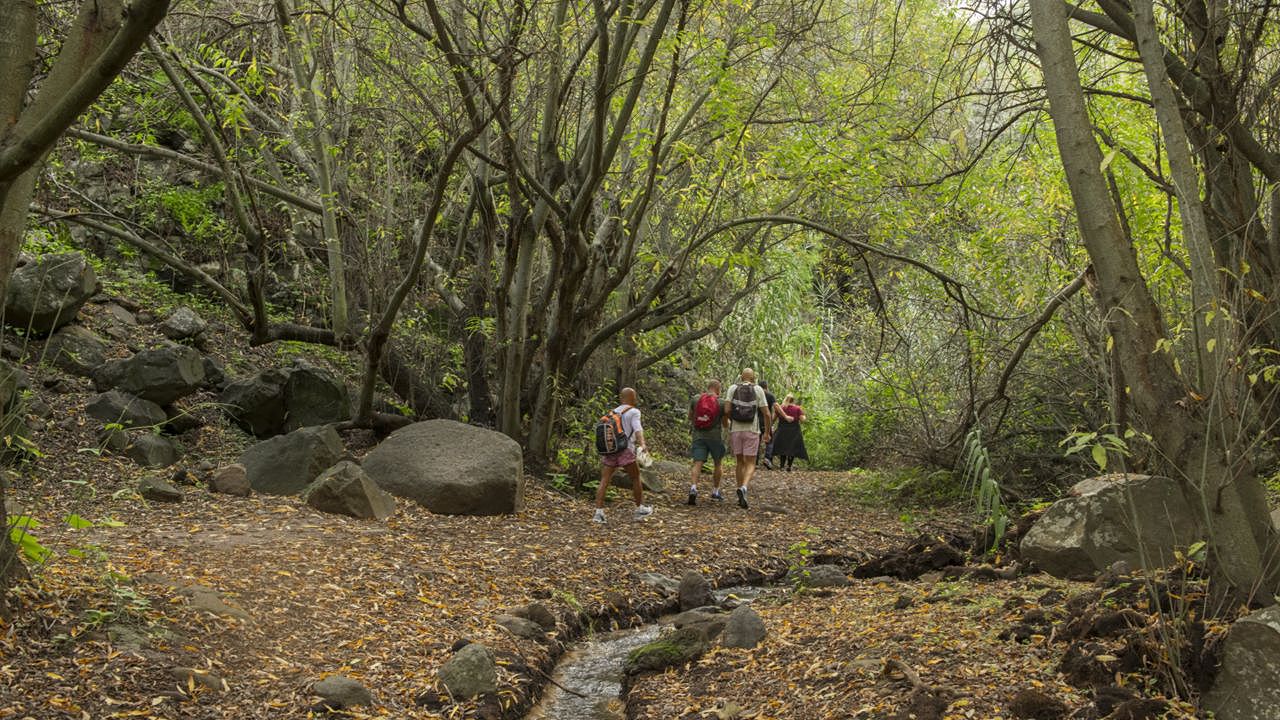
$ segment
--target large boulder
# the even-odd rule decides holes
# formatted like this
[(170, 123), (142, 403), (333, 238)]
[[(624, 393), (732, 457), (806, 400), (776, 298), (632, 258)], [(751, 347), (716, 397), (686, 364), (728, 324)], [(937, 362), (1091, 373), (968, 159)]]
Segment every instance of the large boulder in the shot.
[(184, 346), (174, 345), (140, 352), (128, 358), (107, 363), (95, 374), (94, 380), (99, 391), (115, 389), (149, 400), (159, 405), (166, 405), (200, 390), (205, 380), (203, 357), (195, 349)]
[(9, 281), (4, 309), (4, 324), (42, 334), (50, 332), (72, 321), (85, 302), (97, 291), (98, 283), (95, 273), (81, 252), (45, 255), (14, 270)]
[(107, 343), (104, 339), (81, 325), (74, 324), (64, 326), (52, 334), (45, 346), (45, 358), (55, 366), (71, 374), (91, 378), (98, 368), (105, 364)]
[(430, 420), (411, 424), (394, 432), (363, 459), (364, 471), (384, 489), (397, 496), (412, 500), (438, 514), (489, 515), (517, 512), (523, 505), (522, 452), (516, 441), (500, 433), (447, 420)]
[(111, 390), (91, 397), (85, 409), (87, 415), (105, 425), (119, 425), (124, 428), (130, 428), (160, 426), (168, 421), (167, 413), (156, 403), (116, 390)]
[(324, 471), (307, 489), (305, 493), (307, 505), (323, 512), (345, 515), (357, 518), (384, 520), (394, 514), (396, 506), (394, 497), (377, 486), (367, 475), (359, 465), (349, 461), (343, 461)]
[(1220, 720), (1274, 720), (1280, 710), (1280, 605), (1273, 605), (1241, 618), (1233, 624), (1226, 639), (1223, 657), (1219, 672), (1212, 688), (1202, 699), (1202, 705)]
[(1022, 555), (1047, 573), (1061, 578), (1091, 578), (1117, 561), (1124, 561), (1133, 567), (1159, 568), (1174, 562), (1174, 548), (1185, 548), (1197, 540), (1199, 534), (1197, 516), (1186, 503), (1175, 481), (1165, 477), (1128, 474), (1114, 474), (1084, 480), (1074, 486), (1069, 496), (1054, 503), (1028, 531), (1020, 545)]
[(248, 448), (240, 458), (251, 488), (258, 493), (277, 495), (292, 495), (303, 491), (325, 470), (335, 464), (344, 450), (341, 439), (331, 427), (322, 426), (301, 429), (260, 442)]
[(228, 415), (236, 424), (257, 437), (264, 438), (305, 427), (346, 421), (351, 415), (349, 391), (345, 384), (332, 373), (322, 368), (300, 362), (291, 367), (269, 369), (247, 378), (228, 383), (218, 400)]

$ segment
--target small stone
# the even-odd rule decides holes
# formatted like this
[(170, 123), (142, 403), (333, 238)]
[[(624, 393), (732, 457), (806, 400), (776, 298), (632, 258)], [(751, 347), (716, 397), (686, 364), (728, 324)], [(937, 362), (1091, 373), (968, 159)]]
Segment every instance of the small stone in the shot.
[(748, 605), (741, 605), (731, 613), (723, 632), (721, 642), (724, 647), (753, 649), (763, 640), (767, 631), (763, 621), (755, 610)]
[(910, 608), (913, 604), (913, 600), (910, 596), (903, 594), (905, 595), (899, 595), (894, 604), (893, 605), (893, 610), (904, 610)]
[(683, 577), (678, 588), (679, 605), (682, 610), (690, 609), (714, 604), (714, 599), (709, 581), (697, 571), (689, 571)]
[(1024, 720), (1059, 720), (1066, 717), (1068, 710), (1067, 706), (1061, 701), (1037, 689), (1024, 689), (1017, 693), (1009, 705), (1009, 711), (1012, 716)]
[(172, 503), (181, 502), (184, 497), (182, 492), (165, 481), (155, 478), (147, 477), (140, 482), (138, 488), (139, 493), (144, 499), (156, 502), (167, 502)]
[(163, 409), (155, 403), (117, 390), (112, 390), (92, 396), (85, 407), (86, 414), (101, 423), (119, 425), (125, 428), (157, 427), (165, 422), (167, 418)]
[(183, 454), (183, 447), (173, 439), (154, 434), (148, 431), (135, 431), (129, 435), (129, 442), (123, 451), (125, 455), (142, 467), (155, 468), (167, 467), (177, 462)]
[(340, 710), (353, 707), (373, 705), (373, 697), (371, 692), (361, 683), (350, 678), (334, 675), (321, 680), (313, 685), (312, 692), (322, 698), (323, 704), (335, 710)]
[(128, 326), (136, 326), (139, 322), (133, 313), (117, 304), (113, 303), (109, 303), (103, 307), (111, 318), (123, 325)]
[(551, 631), (556, 629), (557, 623), (557, 618), (543, 603), (533, 602), (521, 607), (513, 610), (509, 613), (516, 617), (524, 618), (532, 621), (536, 623), (545, 631)]
[(215, 472), (209, 483), (211, 492), (227, 494), (242, 497), (248, 497), (251, 493), (251, 487), (249, 483), (244, 465), (237, 463), (222, 468)]
[(666, 595), (675, 595), (679, 592), (680, 582), (673, 578), (659, 573), (649, 572), (638, 574), (637, 579), (643, 584), (654, 588)]
[(221, 692), (228, 689), (225, 679), (216, 674), (203, 670), (179, 666), (175, 666), (170, 672), (175, 680), (184, 687), (201, 686), (216, 692)]
[(439, 679), (454, 698), (469, 698), (497, 691), (497, 678), (495, 657), (491, 650), (479, 643), (470, 643), (458, 650), (438, 671)]
[(528, 619), (509, 615), (500, 615), (494, 620), (497, 624), (505, 628), (515, 636), (530, 639), (540, 640), (544, 638), (545, 634), (540, 625)]
[(206, 321), (190, 308), (183, 306), (176, 310), (160, 324), (159, 329), (165, 336), (173, 340), (182, 340), (194, 338), (204, 332), (207, 326)]
[(793, 582), (808, 588), (843, 587), (850, 584), (848, 577), (840, 568), (832, 565), (815, 565), (793, 570), (788, 574), (788, 578)]
[(244, 620), (250, 620), (249, 614), (241, 608), (226, 602), (218, 591), (203, 585), (189, 585), (180, 589), (179, 593), (189, 598), (189, 604), (192, 608), (216, 615)]
[(685, 627), (663, 635), (656, 640), (634, 650), (628, 655), (625, 667), (626, 674), (633, 675), (644, 672), (659, 671), (682, 665), (702, 655), (708, 648), (707, 638), (701, 629), (694, 627)]

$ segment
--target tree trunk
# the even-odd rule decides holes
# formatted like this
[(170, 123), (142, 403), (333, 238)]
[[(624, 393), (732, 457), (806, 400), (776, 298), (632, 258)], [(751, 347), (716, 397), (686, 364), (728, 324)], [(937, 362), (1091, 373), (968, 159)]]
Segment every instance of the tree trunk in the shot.
[[(1240, 447), (1226, 445), (1229, 439), (1214, 431), (1223, 418), (1207, 415), (1198, 397), (1187, 392), (1161, 341), (1165, 339), (1162, 315), (1140, 273), (1134, 248), (1127, 243), (1107, 192), (1100, 154), (1086, 110), (1067, 21), (1066, 6), (1059, 0), (1033, 0), (1031, 4), (1034, 34), (1042, 68), (1060, 155), (1077, 212), (1080, 234), (1096, 270), (1102, 310), (1127, 382), (1136, 422), (1144, 423), (1164, 459), (1164, 468), (1179, 483), (1188, 502), (1198, 511), (1216, 574), (1233, 587), (1246, 593), (1274, 589), (1276, 569), (1268, 562), (1273, 557), (1274, 541), (1260, 484)], [(1263, 591), (1258, 598), (1269, 602), (1271, 594)]]
[[(32, 0), (0, 0), (5, 22), (0, 23), (0, 300), (6, 296), (7, 285), (22, 244), (28, 212), (43, 159), (59, 137), (120, 73), (168, 9), (168, 0), (138, 0), (126, 9), (119, 0), (83, 2), (47, 75), (34, 99), (27, 105), (32, 73), (38, 61), (36, 7)], [(7, 516), (3, 508), (5, 489), (0, 483), (0, 598), (4, 595), (18, 558), (8, 537)]]

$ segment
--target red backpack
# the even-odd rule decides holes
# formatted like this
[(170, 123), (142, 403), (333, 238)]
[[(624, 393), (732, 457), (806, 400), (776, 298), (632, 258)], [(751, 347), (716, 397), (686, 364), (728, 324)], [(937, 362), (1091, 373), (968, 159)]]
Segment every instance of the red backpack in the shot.
[(703, 393), (699, 398), (694, 409), (694, 426), (699, 429), (708, 429), (714, 426), (719, 414), (720, 407), (718, 398), (710, 393)]

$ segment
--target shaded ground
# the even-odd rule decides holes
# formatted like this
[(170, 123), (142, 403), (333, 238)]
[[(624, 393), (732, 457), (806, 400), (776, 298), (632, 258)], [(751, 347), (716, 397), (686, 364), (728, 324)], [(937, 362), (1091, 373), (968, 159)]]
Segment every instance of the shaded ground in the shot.
[[(491, 621), (501, 610), (539, 597), (560, 614), (604, 614), (660, 597), (635, 577), (646, 570), (676, 575), (693, 568), (715, 577), (746, 569), (786, 567), (789, 547), (801, 540), (816, 548), (876, 549), (896, 537), (897, 520), (886, 513), (850, 514), (826, 489), (833, 476), (799, 474), (762, 476), (754, 499), (785, 512), (743, 511), (731, 504), (686, 507), (681, 498), (656, 496), (657, 513), (645, 523), (629, 521), (629, 502), (618, 503), (608, 526), (593, 526), (587, 504), (534, 485), (524, 512), (514, 517), (470, 518), (433, 515), (405, 502), (387, 525), (319, 514), (292, 498), (214, 496), (192, 487), (182, 505), (145, 505), (126, 495), (112, 499), (112, 487), (101, 487), (87, 508), (53, 478), (40, 479), (16, 493), (45, 520), (73, 510), (95, 520), (112, 515), (126, 526), (72, 531), (50, 520), (40, 531), (40, 539), (58, 554), (38, 575), (40, 590), (24, 592), (26, 610), (0, 641), (0, 681), (5, 687), (0, 717), (303, 717), (311, 704), (308, 685), (327, 673), (344, 673), (371, 687), (381, 705), (374, 717), (436, 717), (438, 712), (415, 705), (415, 697), (437, 689), (435, 673), (456, 640), (466, 638), (537, 661), (547, 647), (512, 637)], [(212, 588), (249, 617), (247, 621), (196, 610), (180, 589), (191, 584)], [(218, 691), (175, 681), (174, 666), (207, 669), (226, 681), (227, 689)], [(508, 674), (503, 702), (516, 703), (532, 679)], [(70, 557), (68, 550), (92, 544), (102, 548), (104, 559)], [(438, 709), (451, 717), (474, 708), (466, 703)], [(109, 570), (132, 577), (135, 583), (105, 579)], [(85, 462), (115, 463), (86, 456)]]

